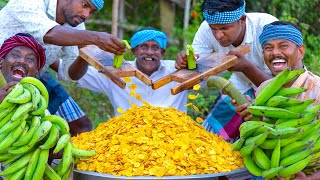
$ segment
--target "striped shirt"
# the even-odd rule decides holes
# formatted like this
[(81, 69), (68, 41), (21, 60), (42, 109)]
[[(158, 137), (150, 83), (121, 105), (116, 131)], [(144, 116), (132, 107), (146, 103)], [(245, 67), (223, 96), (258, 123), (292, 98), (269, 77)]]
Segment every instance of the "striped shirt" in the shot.
[[(300, 75), (292, 85), (291, 87), (304, 88), (308, 89), (307, 90), (306, 92), (301, 93), (298, 95), (293, 98), (299, 99), (305, 101), (303, 100), (311, 99), (315, 99), (315, 102), (314, 100), (313, 105), (318, 104), (320, 103), (320, 77), (307, 70), (302, 74)], [(259, 94), (260, 90), (271, 80), (267, 80), (260, 85), (257, 91), (257, 94)]]

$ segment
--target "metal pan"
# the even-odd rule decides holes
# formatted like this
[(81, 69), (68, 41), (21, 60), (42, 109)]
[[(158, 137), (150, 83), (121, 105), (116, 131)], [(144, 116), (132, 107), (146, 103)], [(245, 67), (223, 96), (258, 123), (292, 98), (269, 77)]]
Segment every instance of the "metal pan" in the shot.
[(240, 173), (247, 172), (247, 168), (240, 168), (242, 169), (237, 169), (230, 172), (225, 172), (210, 174), (197, 175), (181, 176), (166, 176), (162, 177), (146, 176), (136, 176), (132, 177), (118, 176), (106, 174), (103, 174), (95, 172), (84, 171), (76, 170), (76, 168), (73, 172), (73, 179), (76, 180), (126, 180), (130, 179), (141, 180), (149, 180), (153, 179), (160, 180), (171, 180), (173, 179), (178, 180), (176, 179), (183, 180), (218, 180), (218, 177), (223, 176), (227, 176)]

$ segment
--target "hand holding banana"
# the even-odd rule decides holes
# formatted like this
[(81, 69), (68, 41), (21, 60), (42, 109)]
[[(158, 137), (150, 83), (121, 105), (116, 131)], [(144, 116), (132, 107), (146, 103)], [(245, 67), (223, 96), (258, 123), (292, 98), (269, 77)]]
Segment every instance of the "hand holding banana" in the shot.
[[(53, 115), (45, 115), (45, 111), (48, 106), (49, 95), (44, 85), (37, 78), (27, 77), (22, 79), (19, 83), (6, 85), (13, 86), (11, 90), (4, 98), (0, 105), (0, 162), (7, 166), (5, 170), (0, 172), (0, 176), (6, 176), (6, 179), (44, 179), (62, 179), (68, 177), (74, 166), (73, 160), (80, 158), (87, 158), (94, 155), (94, 151), (81, 150), (74, 146), (70, 141), (69, 125), (63, 118)], [(62, 154), (62, 159), (56, 171), (48, 164), (49, 153), (49, 149), (54, 149), (54, 153), (58, 153), (60, 150), (64, 150)]]

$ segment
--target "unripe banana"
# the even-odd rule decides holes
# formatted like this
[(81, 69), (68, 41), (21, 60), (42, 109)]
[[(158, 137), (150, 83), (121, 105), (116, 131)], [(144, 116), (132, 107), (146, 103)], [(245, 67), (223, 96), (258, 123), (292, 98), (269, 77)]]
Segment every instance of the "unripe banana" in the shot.
[(301, 141), (312, 141), (314, 142), (319, 138), (320, 134), (320, 129), (316, 129), (315, 131), (310, 133), (306, 135), (302, 135), (304, 136), (301, 138)]
[(62, 134), (69, 134), (70, 129), (68, 124), (67, 121), (62, 118), (62, 117), (54, 115), (49, 115), (44, 117), (43, 116), (42, 121), (49, 121), (54, 124), (58, 125), (60, 129)]
[(270, 160), (266, 155), (261, 148), (257, 147), (253, 150), (253, 159), (256, 164), (261, 168), (265, 170), (270, 169)]
[(40, 101), (40, 92), (37, 87), (31, 84), (23, 83), (22, 84), (24, 88), (29, 90), (31, 94), (32, 100), (31, 99), (32, 104), (32, 108), (33, 110), (37, 110), (38, 108), (38, 104)]
[(256, 98), (253, 105), (258, 106), (262, 105), (271, 97), (285, 84), (287, 77), (288, 76), (290, 72), (288, 68), (282, 71), (276, 76), (263, 88), (262, 88), (260, 92)]
[(309, 112), (319, 114), (320, 108), (320, 104), (318, 104), (316, 105), (307, 107), (305, 110), (307, 112)]
[(31, 99), (31, 94), (29, 90), (25, 89), (24, 89), (22, 94), (20, 96), (13, 98), (8, 98), (7, 101), (11, 103), (23, 104), (29, 102)]
[(272, 107), (282, 107), (280, 108), (285, 107), (292, 106), (296, 105), (301, 104), (304, 102), (298, 99), (285, 97), (283, 96), (274, 96), (272, 97), (266, 102), (265, 106)]
[(22, 146), (16, 147), (12, 147), (15, 149), (8, 149), (8, 153), (15, 154), (16, 154), (16, 155), (25, 153), (34, 148), (35, 145), (33, 144), (27, 144)]
[(65, 148), (65, 147), (69, 141), (70, 140), (70, 136), (69, 134), (65, 134), (60, 137), (54, 150), (53, 153), (57, 153), (64, 148)]
[(243, 158), (244, 162), (244, 164), (250, 173), (256, 176), (261, 176), (263, 171), (260, 167), (258, 167), (252, 159), (251, 155), (250, 154), (248, 155)]
[(281, 146), (281, 141), (279, 137), (278, 140), (276, 147), (275, 145), (275, 148), (272, 153), (270, 162), (271, 168), (277, 168), (279, 166), (280, 160), (281, 147), (280, 144)]
[(306, 91), (308, 89), (304, 88), (289, 87), (287, 88), (282, 88), (277, 91), (275, 95), (276, 96), (294, 97), (295, 96), (301, 93)]
[(32, 145), (33, 145), (40, 141), (41, 140), (49, 133), (52, 126), (52, 123), (49, 121), (43, 121), (39, 127), (38, 127), (29, 143), (27, 144)]
[(276, 128), (292, 127), (296, 127), (308, 124), (313, 120), (315, 119), (317, 115), (314, 113), (308, 112), (304, 114), (302, 118), (294, 119), (279, 119), (276, 123)]
[[(281, 147), (286, 146), (286, 145), (294, 142), (300, 139), (301, 139), (302, 135), (303, 135), (303, 131), (300, 131), (291, 137), (283, 138), (280, 143), (280, 145)], [(274, 149), (277, 144), (277, 141), (279, 141), (275, 138), (271, 139), (267, 139), (259, 146), (263, 149)]]
[(49, 164), (46, 164), (46, 169), (45, 167), (44, 175), (46, 176), (51, 180), (61, 180), (61, 178), (53, 169)]
[(263, 106), (250, 106), (247, 108), (250, 113), (257, 116), (262, 116), (270, 118), (275, 118), (292, 119), (299, 118), (303, 116), (302, 114), (297, 113), (290, 111), (286, 109), (280, 108), (271, 107)]
[(287, 127), (283, 128), (275, 129), (276, 134), (272, 134), (272, 133), (268, 136), (271, 138), (276, 138), (280, 136), (281, 138), (285, 138), (293, 135), (299, 132), (300, 131), (302, 131), (302, 129), (298, 128), (290, 127)]
[(64, 180), (68, 180), (70, 174), (74, 166), (73, 163), (71, 164), (70, 165), (66, 172), (63, 174), (61, 179)]
[(30, 114), (35, 115), (39, 115), (44, 114), (46, 109), (47, 109), (48, 105), (47, 107), (47, 103), (45, 99), (41, 94), (40, 96), (40, 101), (38, 105), (39, 105), (37, 109), (37, 110), (34, 111)]
[(24, 155), (16, 161), (8, 166), (9, 167), (4, 170), (5, 171), (0, 172), (0, 176), (11, 174), (18, 171), (27, 165), (30, 160), (31, 156), (32, 156), (32, 152), (30, 152)]
[(17, 160), (21, 158), (19, 157), (21, 157), (25, 154), (21, 154), (19, 155), (15, 155), (8, 159), (1, 163), (3, 164), (0, 164), (4, 167), (10, 164), (11, 164)]
[(285, 84), (293, 80), (306, 71), (302, 68), (303, 69), (291, 70), (290, 72), (288, 76), (287, 75), (287, 80)]
[(12, 130), (4, 140), (0, 142), (0, 151), (2, 151), (8, 148), (9, 147), (19, 138), (23, 131), (26, 124), (26, 120), (22, 121), (20, 125), (18, 125), (16, 129)]
[(12, 105), (12, 103), (9, 103), (8, 100), (10, 98), (14, 98), (19, 96), (23, 93), (23, 89), (24, 89), (22, 85), (19, 83), (17, 83), (13, 88), (3, 100), (0, 105), (0, 109), (5, 109)]
[(281, 159), (283, 159), (288, 156), (296, 152), (300, 152), (301, 151), (311, 143), (307, 141), (297, 141), (292, 143), (291, 143), (285, 146), (281, 149), (280, 158)]
[(32, 103), (30, 102), (23, 104), (19, 106), (18, 107), (13, 115), (11, 119), (11, 121), (15, 121), (16, 120), (22, 116), (26, 114), (30, 111), (32, 110)]
[(288, 166), (293, 164), (299, 161), (304, 159), (310, 155), (312, 153), (313, 149), (314, 148), (311, 148), (303, 151), (297, 152), (282, 159), (281, 158), (280, 165), (283, 166)]
[(32, 122), (31, 120), (30, 128), (28, 132), (25, 136), (25, 137), (18, 141), (13, 144), (12, 146), (16, 146), (16, 147), (25, 145), (29, 143), (33, 136), (36, 130), (37, 130), (41, 123), (40, 118), (39, 116), (35, 116), (33, 117), (32, 118)]
[(52, 124), (52, 127), (51, 127), (49, 135), (47, 139), (43, 145), (39, 146), (40, 149), (49, 149), (55, 146), (59, 138), (59, 131), (60, 131), (57, 125), (56, 124)]
[(49, 96), (48, 92), (46, 88), (42, 82), (36, 78), (32, 77), (24, 77), (24, 78), (20, 80), (20, 82), (21, 84), (26, 83), (32, 84), (32, 85), (36, 86), (38, 90), (39, 90), (41, 94), (45, 99), (48, 105), (49, 101)]
[(280, 170), (279, 175), (280, 176), (284, 178), (289, 177), (292, 175), (293, 175), (304, 169), (311, 160), (312, 156), (308, 156), (308, 157), (304, 159), (299, 161), (296, 163), (284, 168), (285, 169)]
[(305, 109), (315, 101), (315, 99), (310, 99), (306, 100), (301, 104), (295, 106), (287, 107), (286, 109), (292, 112), (299, 113), (304, 113)]
[(187, 61), (188, 63), (187, 62), (188, 66), (188, 69), (191, 70), (196, 68), (196, 62), (194, 58), (194, 50), (192, 46), (193, 45), (187, 45), (186, 48)]
[(245, 141), (245, 137), (240, 137), (239, 139), (232, 144), (232, 150), (234, 151), (236, 151), (240, 150)]
[(18, 180), (23, 179), (24, 176), (27, 168), (26, 166), (22, 168), (11, 175), (10, 178), (6, 178), (6, 179), (13, 180)]
[(249, 137), (255, 132), (257, 128), (267, 126), (273, 126), (271, 125), (261, 121), (248, 121), (243, 123), (242, 123), (239, 128), (240, 133), (240, 137)]
[(40, 149), (35, 149), (37, 150), (33, 151), (32, 156), (28, 164), (26, 171), (24, 180), (32, 180), (32, 178), (34, 174), (35, 169), (36, 169), (40, 154)]
[[(319, 137), (315, 143), (314, 141), (314, 143), (313, 146), (314, 144), (314, 149), (313, 153), (318, 153), (320, 150), (320, 140)], [(311, 142), (312, 142), (312, 141), (311, 140)]]
[(64, 149), (64, 151), (62, 155), (62, 159), (61, 164), (62, 162), (62, 167), (61, 171), (63, 175), (64, 174), (68, 171), (68, 169), (70, 166), (72, 162), (72, 147), (71, 142), (68, 142)]
[(11, 112), (0, 121), (0, 129), (11, 120), (12, 115), (13, 117), (14, 111), (13, 111)]
[[(6, 119), (6, 117), (10, 114), (15, 112), (16, 104), (13, 104), (11, 105), (7, 108), (1, 111), (0, 112), (0, 120)], [(1, 128), (3, 125), (5, 124), (1, 125)]]
[(270, 131), (270, 133), (275, 134), (277, 133), (272, 127), (264, 126), (262, 127), (257, 128), (255, 132), (251, 135), (254, 136), (256, 136), (263, 133), (267, 131)]
[(264, 142), (268, 136), (270, 132), (270, 130), (268, 130), (263, 133), (256, 136), (250, 137), (246, 139), (245, 144), (245, 145), (256, 144), (258, 146)]
[(44, 174), (44, 173), (49, 156), (49, 150), (47, 149), (42, 149), (41, 151), (40, 149), (40, 153), (36, 168), (34, 172), (33, 180), (41, 180)]
[(280, 171), (281, 170), (285, 167), (282, 166), (277, 167), (271, 168), (262, 172), (262, 177), (266, 179), (270, 179), (276, 177), (277, 175)]
[(6, 133), (12, 131), (10, 130), (14, 130), (17, 127), (24, 121), (25, 121), (28, 116), (28, 114), (26, 114), (24, 115), (17, 120), (11, 121), (13, 120), (11, 120), (3, 126), (0, 130), (0, 134), (2, 133)]
[(73, 157), (78, 158), (87, 158), (92, 157), (95, 153), (95, 151), (94, 150), (90, 150), (90, 151), (78, 149), (73, 143), (72, 146), (72, 153)]
[(63, 176), (63, 174), (61, 170), (62, 170), (62, 163), (60, 160), (60, 163), (58, 165), (53, 168), (57, 174), (61, 177)]
[(257, 146), (256, 144), (249, 144), (251, 145), (243, 146), (239, 151), (240, 155), (243, 157), (244, 157), (250, 154)]
[(25, 127), (19, 138), (16, 140), (16, 142), (24, 138), (27, 133), (28, 133), (29, 129), (29, 127), (27, 123), (26, 123)]
[(0, 156), (0, 162), (2, 162), (11, 158), (13, 158), (14, 155), (15, 157), (15, 155), (8, 153), (1, 153)]
[(308, 135), (314, 131), (315, 130), (319, 128), (320, 126), (320, 125), (319, 121), (312, 121), (311, 123), (306, 125), (300, 126), (300, 127), (304, 132), (302, 137), (304, 137)]

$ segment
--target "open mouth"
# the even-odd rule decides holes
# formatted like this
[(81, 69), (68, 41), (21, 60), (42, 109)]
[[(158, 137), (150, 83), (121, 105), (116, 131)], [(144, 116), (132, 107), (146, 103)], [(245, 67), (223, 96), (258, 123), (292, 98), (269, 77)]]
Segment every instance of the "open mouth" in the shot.
[(287, 61), (283, 59), (276, 59), (272, 61), (272, 65), (275, 71), (281, 71), (287, 68)]
[(143, 60), (148, 61), (154, 61), (155, 59), (151, 57), (144, 57)]
[(13, 67), (11, 73), (14, 78), (19, 79), (23, 79), (21, 78), (26, 77), (27, 73), (27, 70), (24, 68), (20, 66), (18, 67)]

